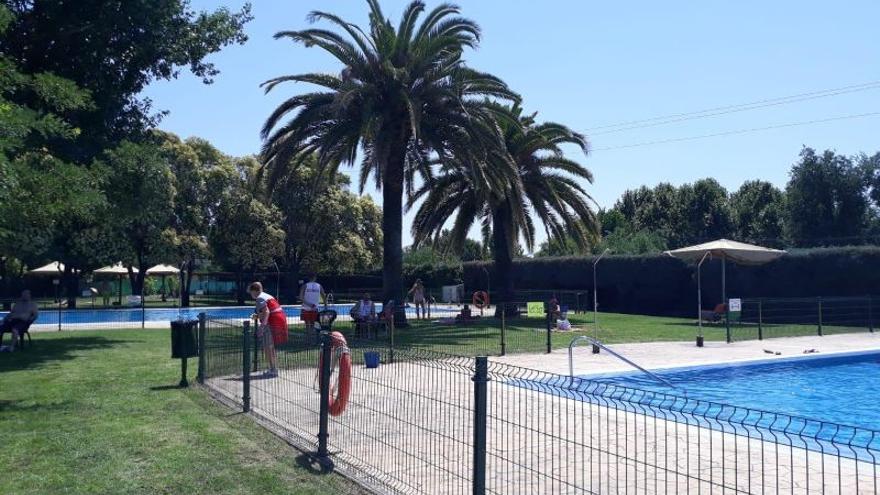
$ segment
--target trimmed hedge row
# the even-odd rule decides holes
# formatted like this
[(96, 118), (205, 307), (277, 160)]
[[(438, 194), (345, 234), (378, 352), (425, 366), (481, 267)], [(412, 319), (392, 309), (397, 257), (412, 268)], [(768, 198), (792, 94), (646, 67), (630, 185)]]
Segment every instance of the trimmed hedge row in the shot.
[[(762, 266), (741, 266), (731, 263), (727, 265), (727, 297), (755, 298), (762, 297), (861, 296), (880, 293), (880, 246), (793, 250), (778, 260)], [(644, 255), (640, 256), (607, 256), (598, 264), (597, 277), (599, 308), (606, 311), (664, 315), (692, 315), (696, 304), (696, 267), (664, 255)], [(592, 289), (592, 257), (548, 257), (515, 260), (512, 275), (517, 290), (582, 290), (588, 292)], [(703, 305), (708, 310), (721, 301), (721, 263), (718, 259), (705, 262), (702, 269)], [(464, 264), (463, 278), (468, 291), (485, 289), (486, 280), (484, 267), (492, 271), (492, 262), (472, 262)]]

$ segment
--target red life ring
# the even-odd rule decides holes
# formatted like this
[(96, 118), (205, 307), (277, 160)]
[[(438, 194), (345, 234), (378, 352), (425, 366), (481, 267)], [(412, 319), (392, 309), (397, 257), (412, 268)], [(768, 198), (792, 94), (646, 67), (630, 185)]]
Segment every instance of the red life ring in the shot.
[[(330, 333), (331, 341), (331, 352), (336, 352), (339, 348), (341, 353), (338, 363), (339, 370), (335, 396), (331, 393), (329, 399), (329, 412), (331, 416), (340, 416), (344, 411), (348, 403), (351, 390), (352, 366), (351, 354), (347, 346), (347, 342), (345, 338), (340, 332), (335, 331)], [(320, 370), (322, 362), (319, 355), (318, 369)]]
[(485, 291), (475, 291), (472, 297), (472, 304), (479, 309), (483, 309), (488, 307), (490, 302), (489, 294)]

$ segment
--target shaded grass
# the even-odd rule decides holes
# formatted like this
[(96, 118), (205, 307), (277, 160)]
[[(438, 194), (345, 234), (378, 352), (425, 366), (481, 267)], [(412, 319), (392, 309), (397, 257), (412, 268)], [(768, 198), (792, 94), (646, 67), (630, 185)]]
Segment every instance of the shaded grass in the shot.
[[(34, 347), (15, 354), (0, 354), (0, 462), (4, 467), (2, 493), (153, 493), (282, 494), (359, 493), (357, 488), (337, 475), (317, 475), (302, 466), (297, 452), (249, 419), (215, 403), (201, 390), (173, 388), (179, 379), (179, 361), (170, 359), (168, 332), (144, 330), (107, 331), (35, 334)], [(191, 359), (190, 378), (194, 379), (195, 361)]]

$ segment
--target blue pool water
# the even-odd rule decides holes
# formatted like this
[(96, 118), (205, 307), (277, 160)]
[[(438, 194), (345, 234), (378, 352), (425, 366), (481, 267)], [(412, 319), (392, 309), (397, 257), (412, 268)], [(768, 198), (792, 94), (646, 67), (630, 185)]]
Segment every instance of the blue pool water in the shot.
[[(661, 376), (686, 391), (688, 399), (697, 399), (798, 416), (880, 431), (880, 352), (830, 356), (819, 355), (761, 362), (673, 369), (656, 372)], [(614, 376), (599, 376), (595, 380), (646, 390), (670, 392), (668, 388), (640, 373), (626, 373)]]
[[(38, 324), (46, 324), (57, 325), (60, 317), (62, 325), (81, 324), (81, 325), (92, 324), (139, 323), (143, 320), (147, 322), (159, 322), (176, 320), (180, 318), (187, 319), (196, 319), (199, 313), (204, 312), (211, 318), (220, 319), (248, 319), (253, 312), (253, 306), (239, 306), (235, 307), (213, 307), (165, 308), (95, 309), (58, 310), (42, 310), (36, 322)], [(347, 316), (353, 305), (349, 304), (337, 304), (328, 306), (342, 316)], [(300, 305), (282, 306), (287, 316), (292, 318), (300, 316)], [(457, 311), (447, 308), (432, 308), (432, 313), (439, 317), (446, 316)], [(4, 316), (6, 312), (0, 312), (0, 319)], [(381, 304), (377, 304), (377, 310), (381, 310)]]

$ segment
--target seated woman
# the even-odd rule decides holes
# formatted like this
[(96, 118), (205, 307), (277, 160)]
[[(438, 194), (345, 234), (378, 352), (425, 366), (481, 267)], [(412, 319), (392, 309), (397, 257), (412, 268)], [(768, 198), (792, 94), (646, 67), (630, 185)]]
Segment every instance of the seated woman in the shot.
[(370, 330), (370, 326), (376, 322), (377, 318), (375, 303), (371, 299), (370, 294), (365, 293), (359, 301), (354, 306), (350, 311), (350, 315), (355, 323), (355, 332), (356, 336), (361, 336), (364, 332), (369, 336)]
[(5, 316), (0, 324), (0, 338), (2, 338), (3, 333), (10, 332), (13, 336), (12, 350), (18, 344), (20, 333), (25, 331), (37, 317), (39, 312), (37, 306), (31, 298), (31, 292), (27, 290), (22, 291), (20, 299), (13, 305), (11, 311)]

